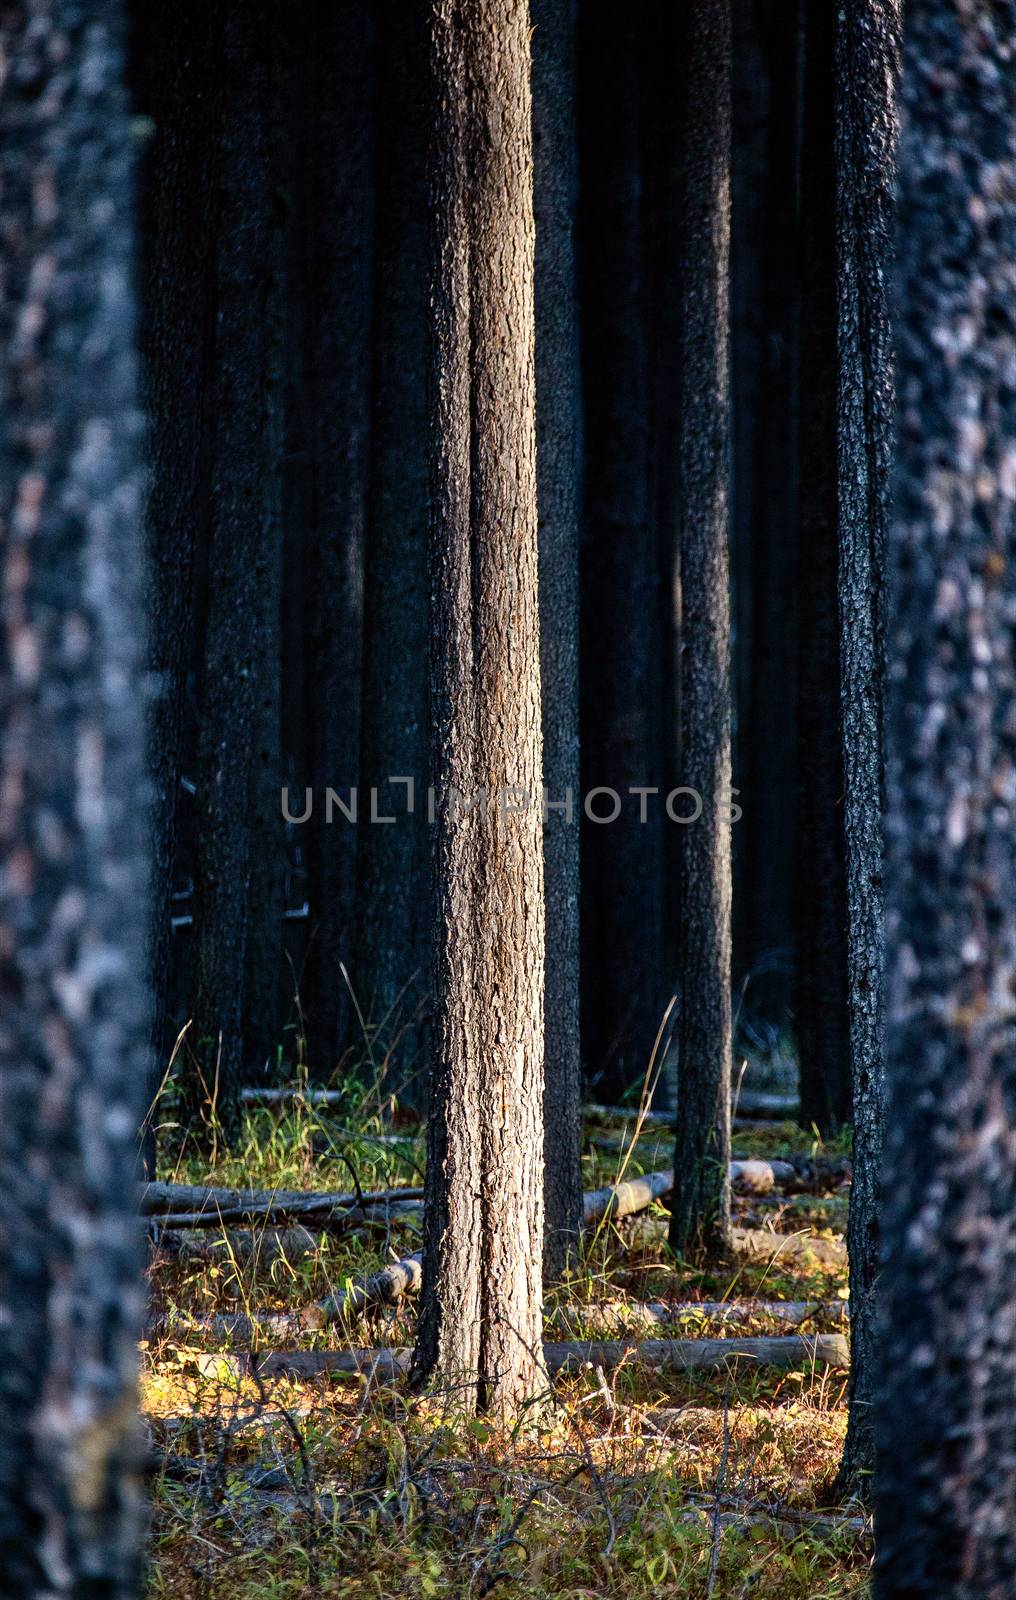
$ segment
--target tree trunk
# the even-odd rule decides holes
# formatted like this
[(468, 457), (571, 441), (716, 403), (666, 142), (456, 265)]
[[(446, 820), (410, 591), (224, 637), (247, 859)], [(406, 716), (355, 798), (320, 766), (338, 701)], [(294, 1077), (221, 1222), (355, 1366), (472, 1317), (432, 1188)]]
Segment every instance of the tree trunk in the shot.
[[(427, 269), (426, 106), (427, 8), (388, 6), (380, 11), (383, 117), (379, 118), (377, 179), (378, 231), (375, 278), (375, 402), (371, 459), (371, 488), (365, 566), (361, 792), (365, 813), (359, 837), (359, 930), (354, 980), (363, 1012), (379, 1030), (372, 1043), (376, 1062), (386, 1061), (390, 1084), (419, 1102), (429, 984), (429, 847), (427, 814), (429, 703), (427, 681), (427, 510), (429, 490), (427, 416)], [(370, 822), (370, 788), (377, 789), (376, 815), (396, 818), (388, 824)], [(392, 779), (413, 779), (411, 815), (409, 787)]]
[(836, 251), (834, 48), (835, 17), (833, 7), (809, 5), (802, 4), (804, 61), (800, 193), (801, 310), (798, 438), (799, 520), (798, 760), (796, 1008), (802, 1126), (829, 1136), (851, 1120), (851, 1101), (843, 803), (844, 787), (838, 605)]
[(878, 1256), (878, 1204), (884, 1118), (883, 1016), (884, 914), (883, 883), (883, 712), (885, 688), (884, 586), (892, 449), (893, 385), (887, 278), (892, 259), (891, 229), (896, 129), (895, 91), (899, 64), (899, 0), (842, 0), (837, 12), (836, 73), (838, 579), (843, 756), (843, 800), (853, 1157), (849, 1229), (852, 1356), (849, 1424), (842, 1469), (845, 1485), (857, 1486), (874, 1468), (872, 1377), (875, 1352), (874, 1293)]
[(734, 830), (734, 971), (751, 980), (746, 1003), (775, 1023), (782, 1021), (791, 998), (786, 973), (793, 947), (796, 765), (796, 557), (795, 366), (797, 309), (795, 287), (797, 120), (795, 113), (798, 37), (796, 0), (751, 0), (733, 7), (734, 63), (732, 191), (732, 498), (734, 699), (736, 708), (735, 778), (744, 814)]
[(211, 386), (211, 455), (207, 525), (208, 570), (198, 738), (192, 981), (193, 1026), (188, 1038), (195, 1065), (186, 1082), (196, 1132), (217, 1123), (228, 1138), (237, 1132), (243, 1061), (244, 977), (249, 935), (248, 894), (263, 836), (262, 734), (266, 727), (263, 664), (277, 647), (278, 631), (272, 621), (272, 585), (278, 574), (278, 266), (273, 258), (272, 179), (266, 108), (271, 91), (272, 38), (263, 7), (229, 7), (223, 12), (219, 59), (204, 68), (215, 87), (215, 136), (211, 158), (218, 236), (215, 266), (215, 316)]
[(0, 318), (0, 489), (4, 571), (0, 845), (4, 866), (0, 977), (5, 1000), (0, 1040), (2, 1225), (0, 1233), (0, 1564), (10, 1600), (89, 1594), (127, 1600), (138, 1591), (142, 1531), (141, 1454), (134, 1427), (136, 1346), (143, 1322), (140, 1237), (132, 1188), (138, 1129), (150, 1076), (150, 1014), (142, 971), (148, 935), (144, 726), (141, 431), (135, 355), (132, 134), (124, 78), (124, 16), (115, 0), (86, 7), (55, 1), (4, 12), (0, 41), (5, 67), (0, 101), (0, 216), (4, 265)]
[[(582, 355), (586, 429), (585, 530), (581, 561), (582, 788), (585, 793), (602, 786), (618, 793), (623, 810), (612, 824), (596, 823), (581, 812), (582, 1047), (590, 1082), (598, 1098), (615, 1103), (643, 1080), (669, 988), (662, 971), (663, 885), (661, 803), (648, 801), (645, 824), (629, 787), (661, 784), (661, 639), (653, 623), (660, 613), (659, 553), (650, 496), (650, 365), (643, 148), (646, 115), (646, 34), (651, 7), (580, 9), (581, 261), (584, 329)], [(598, 797), (600, 817), (611, 810), (610, 796)]]
[[(532, 0), (534, 185), (536, 231), (536, 296), (537, 476), (539, 525), (542, 714), (545, 786), (550, 803), (579, 802), (578, 577), (581, 492), (581, 401), (575, 271), (574, 224), (578, 177), (575, 113), (576, 0)], [(545, 1224), (544, 1271), (547, 1279), (559, 1277), (576, 1242), (582, 1217), (581, 1132), (581, 1068), (579, 1022), (579, 814), (554, 809), (543, 824), (547, 942), (544, 1007), (545, 1054), (544, 1107)]]
[[(528, 6), (517, 0), (436, 0), (432, 13), (432, 61), (437, 91), (433, 208), (437, 245), (432, 300), (435, 321), (436, 505), (433, 527), (432, 770), (441, 802), (435, 830), (434, 1051), (428, 1138), (424, 1286), (415, 1379), (456, 1385), (457, 1403), (515, 1414), (543, 1388), (539, 1356), (543, 1230), (543, 865), (539, 795), (542, 774), (535, 457), (532, 153)], [(484, 789), (491, 800), (485, 815), (478, 800)]]
[[(171, 918), (183, 905), (172, 900), (185, 878), (181, 856), (181, 786), (194, 745), (194, 664), (198, 574), (197, 535), (206, 518), (211, 422), (208, 405), (213, 320), (214, 194), (205, 177), (212, 131), (210, 96), (201, 93), (213, 48), (213, 19), (205, 0), (181, 0), (177, 6), (134, 11), (132, 53), (134, 103), (154, 124), (142, 164), (142, 221), (141, 250), (145, 376), (151, 470), (146, 511), (150, 582), (148, 602), (150, 663), (156, 684), (149, 741), (154, 787), (154, 866), (152, 886), (155, 1092), (182, 1023), (173, 977), (180, 960), (173, 946), (190, 934), (172, 929)], [(148, 1171), (154, 1174), (154, 1137), (147, 1152)]]
[(283, 456), (285, 445), (285, 346), (287, 334), (284, 210), (277, 197), (284, 183), (284, 79), (292, 70), (293, 44), (269, 6), (260, 18), (258, 46), (260, 73), (237, 91), (252, 96), (258, 121), (256, 154), (264, 187), (258, 209), (256, 231), (250, 230), (246, 247), (254, 252), (260, 269), (260, 302), (258, 312), (263, 324), (259, 363), (261, 482), (259, 487), (264, 535), (259, 542), (256, 609), (248, 621), (258, 640), (252, 744), (253, 765), (250, 814), (250, 860), (243, 1002), (243, 1064), (245, 1081), (259, 1081), (283, 1043), (284, 999), (283, 916), (285, 905), (285, 837), (280, 805), (282, 777), (281, 717)]
[(1016, 4), (968, 7), (953, 0), (911, 0), (906, 12), (899, 181), (899, 292), (896, 347), (900, 424), (891, 574), (894, 601), (888, 730), (888, 1082), (881, 1291), (884, 1301), (876, 1490), (876, 1595), (879, 1600), (987, 1600), (1012, 1593), (1016, 1574), (1016, 1399), (1014, 1173), (1016, 926), (1013, 575), (1016, 559), (1012, 467), (1016, 320), (1011, 267), (1016, 254), (1016, 140), (1012, 104)]
[(292, 391), (297, 408), (290, 428), (290, 491), (304, 526), (291, 532), (302, 552), (305, 604), (302, 631), (310, 772), (301, 782), (314, 788), (313, 816), (298, 836), (307, 861), (310, 934), (301, 988), (312, 1063), (327, 1075), (349, 1046), (362, 1056), (364, 1041), (352, 1019), (349, 992), (339, 968), (343, 961), (355, 982), (354, 936), (357, 844), (364, 827), (346, 822), (339, 810), (327, 821), (324, 790), (333, 788), (346, 800), (359, 775), (364, 531), (367, 492), (374, 224), (373, 212), (375, 31), (380, 8), (368, 0), (314, 0), (296, 74), (295, 215), (296, 244)]
[(730, 9), (714, 0), (691, 0), (685, 11), (683, 49), (684, 264), (681, 276), (682, 337), (680, 449), (681, 453), (682, 723), (683, 783), (701, 797), (701, 816), (685, 829), (680, 890), (678, 1120), (670, 1242), (681, 1254), (726, 1252), (730, 1245), (731, 947), (731, 850), (729, 796), (731, 782), (727, 499), (729, 204), (731, 90)]

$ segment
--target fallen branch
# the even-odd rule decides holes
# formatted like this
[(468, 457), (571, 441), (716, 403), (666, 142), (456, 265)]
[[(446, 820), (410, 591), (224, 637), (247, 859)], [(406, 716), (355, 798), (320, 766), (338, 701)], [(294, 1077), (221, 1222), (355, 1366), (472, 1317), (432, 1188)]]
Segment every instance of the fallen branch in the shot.
[[(838, 1368), (850, 1367), (847, 1339), (842, 1334), (821, 1334), (813, 1336), (790, 1335), (767, 1338), (652, 1340), (641, 1343), (622, 1341), (588, 1341), (546, 1342), (543, 1347), (544, 1362), (550, 1376), (568, 1375), (589, 1366), (607, 1372), (623, 1366), (682, 1373), (725, 1368), (729, 1363), (746, 1362), (756, 1367), (787, 1368), (805, 1362)], [(375, 1381), (392, 1382), (408, 1375), (412, 1354), (408, 1348), (375, 1348), (350, 1350), (273, 1352), (254, 1358), (261, 1378), (288, 1377), (307, 1379), (330, 1375), (362, 1375)], [(209, 1356), (210, 1371), (220, 1370), (223, 1356)]]

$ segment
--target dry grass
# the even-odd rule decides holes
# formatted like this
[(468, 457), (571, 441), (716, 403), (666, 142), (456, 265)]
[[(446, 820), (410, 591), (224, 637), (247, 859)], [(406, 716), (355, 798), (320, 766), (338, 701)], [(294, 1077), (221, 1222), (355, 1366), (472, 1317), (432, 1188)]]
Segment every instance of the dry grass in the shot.
[[(833, 1506), (830, 1497), (845, 1426), (844, 1374), (815, 1370), (717, 1372), (683, 1377), (624, 1369), (609, 1375), (588, 1369), (558, 1386), (555, 1407), (509, 1437), (455, 1416), (453, 1397), (415, 1398), (356, 1379), (304, 1383), (237, 1378), (213, 1337), (189, 1326), (189, 1317), (227, 1310), (297, 1309), (412, 1247), (412, 1231), (402, 1222), (385, 1238), (368, 1232), (316, 1237), (301, 1260), (270, 1260), (266, 1247), (241, 1260), (223, 1234), (213, 1264), (155, 1260), (152, 1271), (154, 1306), (171, 1319), (170, 1332), (145, 1347), (142, 1398), (152, 1444), (154, 1503), (150, 1595), (175, 1600), (263, 1600), (302, 1597), (506, 1596), (757, 1597), (810, 1600), (865, 1595), (871, 1547), (857, 1508)], [(284, 1115), (252, 1111), (239, 1150), (203, 1165), (184, 1148), (164, 1177), (261, 1187), (348, 1188), (351, 1165), (364, 1188), (419, 1181), (423, 1140), (411, 1126), (400, 1145), (373, 1142), (389, 1133), (388, 1108), (374, 1103), (334, 1119), (299, 1104)], [(606, 1300), (832, 1299), (846, 1291), (841, 1275), (751, 1262), (719, 1275), (691, 1271), (644, 1231), (633, 1245), (625, 1225), (604, 1228), (548, 1304), (579, 1308)], [(589, 1145), (585, 1159), (587, 1188), (611, 1182), (626, 1159), (626, 1176), (664, 1164), (669, 1152), (655, 1129), (628, 1153)], [(785, 1207), (738, 1205), (746, 1223), (795, 1231), (841, 1229), (842, 1205), (812, 1202)], [(412, 1309), (346, 1331), (334, 1327), (306, 1337), (307, 1345), (411, 1342)], [(778, 1154), (802, 1147), (800, 1131), (783, 1127), (737, 1142), (748, 1153)], [(782, 1331), (761, 1310), (752, 1332)], [(703, 1335), (731, 1331), (703, 1318)]]

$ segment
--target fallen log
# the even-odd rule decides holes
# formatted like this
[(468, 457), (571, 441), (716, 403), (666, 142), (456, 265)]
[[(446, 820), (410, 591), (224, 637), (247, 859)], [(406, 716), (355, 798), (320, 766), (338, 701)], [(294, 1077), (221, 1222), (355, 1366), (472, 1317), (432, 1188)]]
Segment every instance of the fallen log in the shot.
[(354, 1320), (368, 1311), (395, 1305), (405, 1296), (418, 1293), (422, 1283), (422, 1256), (416, 1252), (388, 1265), (345, 1290), (294, 1312), (263, 1312), (254, 1316), (225, 1314), (194, 1318), (183, 1316), (153, 1322), (150, 1331), (156, 1335), (168, 1333), (177, 1327), (194, 1330), (249, 1343), (268, 1335), (280, 1338), (290, 1338), (320, 1330), (334, 1323)]
[(152, 1241), (159, 1253), (181, 1263), (212, 1263), (223, 1267), (232, 1262), (244, 1267), (255, 1264), (264, 1268), (279, 1260), (294, 1266), (318, 1249), (318, 1241), (315, 1235), (303, 1227), (280, 1229), (267, 1227), (254, 1230), (231, 1230), (221, 1237), (213, 1237), (204, 1232), (187, 1229), (179, 1231), (159, 1228)]
[[(849, 1367), (849, 1349), (842, 1334), (821, 1334), (812, 1336), (793, 1335), (765, 1338), (652, 1340), (640, 1343), (625, 1341), (588, 1341), (544, 1342), (543, 1357), (550, 1376), (569, 1375), (588, 1366), (611, 1372), (623, 1366), (680, 1373), (726, 1368), (730, 1363), (744, 1362), (757, 1367), (788, 1368), (804, 1362), (839, 1368)], [(284, 1376), (307, 1379), (330, 1375), (361, 1375), (377, 1381), (394, 1382), (408, 1373), (413, 1352), (405, 1347), (344, 1350), (273, 1352), (252, 1358), (262, 1379)], [(211, 1372), (221, 1368), (222, 1356), (210, 1356)]]
[(208, 1227), (223, 1222), (305, 1220), (366, 1208), (380, 1208), (422, 1201), (423, 1187), (403, 1187), (362, 1193), (342, 1192), (235, 1189), (152, 1182), (142, 1190), (140, 1201), (141, 1215), (159, 1216), (173, 1219), (172, 1226)]
[[(844, 1270), (848, 1262), (845, 1242), (837, 1237), (832, 1239), (801, 1233), (778, 1233), (770, 1229), (736, 1227), (732, 1230), (735, 1251), (749, 1260), (778, 1263), (799, 1270), (820, 1268), (830, 1272)], [(667, 1225), (665, 1220), (636, 1216), (630, 1225), (629, 1242), (637, 1246), (661, 1245), (667, 1242)]]
[(790, 1264), (807, 1267), (821, 1267), (827, 1270), (845, 1269), (847, 1265), (847, 1250), (845, 1241), (803, 1234), (779, 1234), (767, 1229), (748, 1229), (734, 1227), (733, 1234), (735, 1249), (749, 1259)]
[(634, 1328), (657, 1326), (677, 1327), (719, 1323), (725, 1326), (740, 1326), (765, 1319), (793, 1328), (816, 1317), (844, 1324), (848, 1323), (848, 1307), (845, 1301), (764, 1301), (747, 1299), (727, 1302), (689, 1302), (677, 1303), (618, 1301), (556, 1308), (547, 1318), (548, 1328), (572, 1333), (592, 1329), (602, 1332), (628, 1332)]
[[(799, 1099), (793, 1095), (762, 1091), (743, 1090), (733, 1098), (735, 1114), (766, 1120), (795, 1120), (799, 1111)], [(598, 1104), (587, 1104), (582, 1107), (583, 1117), (589, 1121), (613, 1121), (621, 1119), (629, 1123), (640, 1122), (645, 1126), (675, 1127), (676, 1112), (639, 1111), (633, 1107), (615, 1107)]]
[(286, 1203), (259, 1213), (250, 1208), (161, 1215), (150, 1220), (165, 1230), (212, 1230), (255, 1222), (262, 1227), (279, 1227), (288, 1223), (315, 1226), (321, 1231), (334, 1232), (356, 1227), (384, 1228), (396, 1221), (423, 1219), (423, 1200), (411, 1198), (377, 1205), (369, 1204), (361, 1206), (354, 1204), (344, 1209), (316, 1205), (296, 1206)]
[(672, 1191), (674, 1178), (673, 1170), (664, 1170), (624, 1181), (617, 1185), (587, 1192), (583, 1195), (583, 1221), (586, 1228), (602, 1220), (617, 1220), (644, 1210), (655, 1201)]

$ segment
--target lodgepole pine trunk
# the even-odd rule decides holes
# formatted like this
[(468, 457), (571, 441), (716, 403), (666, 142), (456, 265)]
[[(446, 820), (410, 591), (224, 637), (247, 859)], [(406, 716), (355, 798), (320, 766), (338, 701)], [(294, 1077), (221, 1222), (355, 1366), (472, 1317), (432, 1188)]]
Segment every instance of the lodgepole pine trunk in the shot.
[(1016, 538), (1013, 483), (1016, 214), (1016, 126), (1012, 118), (1016, 5), (910, 0), (905, 11), (899, 180), (897, 351), (898, 457), (891, 551), (892, 610), (888, 753), (888, 1083), (881, 1285), (883, 1316), (877, 1432), (875, 1597), (879, 1600), (999, 1600), (1016, 1587), (1016, 1133), (1016, 856), (1014, 585)]
[[(581, 506), (581, 403), (575, 270), (574, 225), (578, 173), (575, 110), (576, 0), (532, 0), (534, 184), (536, 235), (535, 292), (536, 317), (537, 477), (539, 528), (542, 714), (545, 788), (555, 806), (571, 792), (576, 808), (579, 802), (578, 603), (579, 522)], [(547, 938), (544, 1008), (545, 1054), (544, 1102), (545, 1278), (559, 1277), (576, 1242), (582, 1218), (581, 1131), (581, 1070), (579, 1020), (579, 816), (549, 809), (543, 826)]]
[[(205, 178), (212, 130), (212, 98), (202, 91), (213, 50), (214, 21), (204, 0), (181, 0), (173, 7), (136, 10), (132, 19), (134, 103), (154, 124), (142, 161), (141, 277), (144, 313), (142, 323), (146, 408), (149, 424), (150, 479), (147, 503), (149, 658), (156, 686), (149, 737), (150, 765), (154, 780), (152, 910), (155, 1094), (185, 1015), (181, 1016), (172, 978), (179, 965), (179, 943), (190, 939), (190, 932), (172, 929), (173, 895), (186, 875), (180, 857), (183, 806), (181, 780), (194, 774), (186, 764), (194, 742), (193, 683), (200, 556), (197, 537), (206, 516), (209, 465), (211, 327), (213, 323), (214, 193)], [(154, 1134), (146, 1151), (149, 1174), (154, 1176)]]
[(750, 1010), (780, 1021), (791, 998), (786, 977), (765, 972), (775, 952), (791, 952), (794, 940), (796, 745), (795, 697), (797, 606), (796, 559), (795, 365), (797, 322), (796, 275), (798, 123), (795, 107), (798, 47), (797, 0), (748, 0), (733, 7), (733, 115), (731, 251), (731, 513), (734, 699), (736, 708), (735, 780), (744, 814), (734, 827), (734, 973), (737, 980), (753, 975), (745, 997)]
[(877, 1272), (879, 1185), (884, 1125), (883, 996), (884, 934), (883, 847), (883, 711), (885, 691), (884, 587), (892, 453), (893, 385), (888, 279), (892, 260), (891, 227), (896, 131), (895, 94), (899, 63), (899, 0), (843, 0), (838, 9), (835, 49), (837, 256), (837, 506), (843, 792), (842, 797), (846, 906), (846, 949), (853, 1140), (853, 1173), (848, 1230), (852, 1350), (849, 1423), (842, 1466), (843, 1487), (865, 1488), (874, 1463), (872, 1387), (875, 1354), (874, 1297)]
[[(377, 242), (375, 262), (375, 397), (365, 558), (361, 802), (369, 819), (369, 790), (377, 788), (377, 814), (396, 817), (395, 824), (363, 824), (358, 833), (358, 935), (354, 980), (364, 1015), (380, 1028), (373, 1045), (376, 1060), (388, 1057), (393, 1086), (419, 1102), (429, 981), (429, 846), (427, 812), (429, 705), (427, 679), (427, 508), (428, 504), (426, 79), (427, 12), (424, 6), (388, 6), (379, 11), (382, 115), (378, 122), (377, 191)], [(389, 779), (413, 779), (412, 815), (407, 787)]]
[(680, 549), (682, 601), (681, 705), (683, 783), (701, 797), (702, 815), (684, 830), (680, 885), (678, 1121), (670, 1241), (681, 1254), (722, 1254), (730, 1248), (731, 948), (731, 845), (728, 801), (731, 781), (727, 488), (728, 383), (727, 362), (728, 327), (731, 21), (729, 5), (711, 0), (689, 0), (684, 19), (683, 72), (684, 263), (680, 285), (682, 307)]
[(124, 80), (124, 15), (116, 0), (52, 1), (5, 11), (0, 26), (0, 231), (4, 268), (0, 307), (0, 518), (5, 583), (0, 671), (0, 857), (2, 861), (0, 1095), (0, 1585), (10, 1600), (130, 1599), (139, 1592), (142, 1530), (141, 1443), (135, 1433), (136, 1344), (143, 1322), (140, 1238), (132, 1183), (150, 1068), (150, 1015), (143, 975), (148, 934), (143, 629), (141, 430), (135, 353), (133, 184), (134, 144)]
[(327, 822), (324, 791), (331, 786), (346, 800), (358, 781), (360, 761), (364, 532), (367, 506), (370, 374), (373, 301), (376, 33), (380, 15), (412, 8), (376, 5), (372, 0), (312, 0), (306, 42), (299, 48), (295, 87), (298, 153), (294, 226), (299, 235), (294, 296), (299, 318), (293, 337), (295, 415), (291, 427), (291, 490), (298, 490), (306, 517), (302, 558), (306, 603), (302, 630), (307, 718), (314, 812), (298, 837), (307, 859), (311, 935), (301, 982), (312, 1064), (327, 1077), (348, 1047), (362, 1058), (364, 1043), (339, 966), (344, 962), (356, 989), (355, 916), (358, 842), (365, 831), (395, 832), (347, 822), (339, 811)]
[[(614, 790), (624, 803), (617, 820), (605, 826), (592, 821), (581, 808), (581, 1018), (583, 1058), (596, 1099), (617, 1104), (642, 1083), (671, 984), (663, 970), (663, 867), (662, 800), (649, 799), (645, 824), (629, 787), (661, 785), (662, 646), (656, 620), (660, 613), (660, 567), (651, 491), (650, 358), (650, 279), (647, 240), (656, 222), (648, 213), (643, 155), (649, 109), (646, 68), (653, 7), (579, 7), (580, 273), (582, 292), (582, 375), (585, 425), (584, 530), (581, 554), (581, 781), (584, 794), (602, 786)], [(609, 798), (599, 797), (600, 816), (610, 813)]]
[(836, 103), (834, 93), (835, 9), (802, 1), (803, 78), (800, 189), (800, 335), (798, 458), (799, 480), (798, 754), (798, 800), (796, 868), (796, 1011), (802, 1127), (832, 1135), (851, 1120), (851, 1095), (843, 809), (844, 787), (838, 601), (836, 187), (835, 156)]
[[(262, 882), (266, 795), (262, 769), (272, 758), (266, 679), (278, 648), (279, 498), (278, 264), (275, 258), (268, 104), (271, 87), (271, 36), (265, 7), (255, 5), (223, 9), (218, 60), (206, 65), (215, 97), (215, 135), (209, 157), (217, 218), (210, 418), (206, 598), (199, 706), (191, 984), (193, 1025), (187, 1040), (195, 1062), (186, 1082), (195, 1136), (210, 1134), (210, 1110), (227, 1138), (237, 1132), (243, 1071), (245, 974), (249, 940), (266, 938), (264, 926), (250, 924), (248, 897), (254, 872)], [(279, 937), (279, 914), (271, 917), (258, 897), (272, 940)]]
[[(432, 772), (442, 802), (435, 831), (434, 1034), (427, 1163), (424, 1286), (414, 1370), (417, 1383), (452, 1385), (457, 1404), (512, 1416), (541, 1392), (543, 1197), (543, 972), (544, 956), (538, 574), (536, 520), (532, 163), (528, 6), (519, 0), (436, 0), (432, 10), (432, 60), (437, 102), (433, 176), (436, 439), (436, 503), (432, 534)], [(486, 815), (478, 802), (483, 789), (491, 799)], [(501, 790), (518, 809), (498, 806)], [(456, 805), (453, 789), (472, 807)]]

